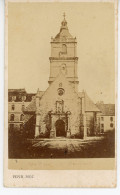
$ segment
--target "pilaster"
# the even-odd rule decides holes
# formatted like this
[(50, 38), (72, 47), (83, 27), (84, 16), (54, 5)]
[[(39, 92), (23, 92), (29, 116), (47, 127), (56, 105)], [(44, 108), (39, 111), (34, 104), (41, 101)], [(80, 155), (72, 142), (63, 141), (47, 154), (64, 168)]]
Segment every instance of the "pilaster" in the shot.
[(51, 119), (51, 127), (50, 134), (50, 138), (55, 138), (56, 136), (56, 134), (54, 126), (53, 115), (52, 114), (50, 115)]

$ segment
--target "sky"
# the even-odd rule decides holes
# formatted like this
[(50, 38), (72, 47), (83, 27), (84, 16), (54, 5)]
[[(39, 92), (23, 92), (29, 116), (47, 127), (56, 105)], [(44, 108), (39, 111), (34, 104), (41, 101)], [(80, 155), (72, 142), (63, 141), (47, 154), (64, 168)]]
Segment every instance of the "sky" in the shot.
[(59, 32), (64, 11), (66, 14), (66, 19), (68, 23), (69, 32), (75, 37), (77, 38), (77, 45), (78, 67), (79, 91), (85, 90), (89, 96), (95, 103), (98, 101), (103, 101), (106, 103), (114, 103), (115, 99), (115, 49), (114, 14), (114, 7), (113, 3), (95, 3), (9, 3), (8, 10), (8, 88), (25, 88), (28, 93), (36, 93), (38, 88), (43, 92), (48, 86), (49, 75), (50, 67), (49, 58), (51, 54), (51, 44), (50, 46), (51, 37), (55, 37)]

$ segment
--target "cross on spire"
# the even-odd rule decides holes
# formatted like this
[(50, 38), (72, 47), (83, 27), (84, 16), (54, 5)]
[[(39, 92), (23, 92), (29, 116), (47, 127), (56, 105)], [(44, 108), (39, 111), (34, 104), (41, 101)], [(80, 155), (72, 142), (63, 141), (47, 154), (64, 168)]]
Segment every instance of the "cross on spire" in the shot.
[(63, 16), (65, 20), (65, 17), (66, 15), (64, 11)]

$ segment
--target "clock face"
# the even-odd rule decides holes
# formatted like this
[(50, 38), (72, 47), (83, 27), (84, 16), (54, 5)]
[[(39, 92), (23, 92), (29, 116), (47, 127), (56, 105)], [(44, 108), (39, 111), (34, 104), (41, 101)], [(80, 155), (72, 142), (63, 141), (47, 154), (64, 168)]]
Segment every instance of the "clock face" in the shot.
[(58, 95), (61, 96), (64, 94), (64, 89), (60, 88), (58, 90)]

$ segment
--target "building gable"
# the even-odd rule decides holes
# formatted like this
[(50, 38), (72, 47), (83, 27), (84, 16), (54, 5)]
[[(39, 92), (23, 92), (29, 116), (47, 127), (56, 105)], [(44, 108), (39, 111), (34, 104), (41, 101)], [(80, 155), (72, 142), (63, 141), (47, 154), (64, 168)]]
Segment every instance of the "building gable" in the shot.
[(85, 111), (88, 112), (101, 112), (99, 109), (89, 97), (85, 91)]
[[(55, 99), (59, 99), (57, 100), (64, 99), (66, 97), (68, 100), (72, 98), (74, 102), (76, 98), (78, 99), (79, 97), (77, 93), (71, 85), (67, 80), (64, 74), (61, 71), (60, 75), (59, 73), (55, 80), (47, 89), (41, 98), (41, 105), (44, 100), (44, 98)], [(62, 94), (62, 90), (63, 91), (63, 95), (58, 93), (60, 93), (60, 90)]]

